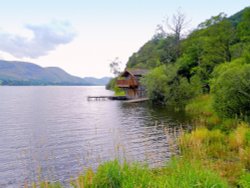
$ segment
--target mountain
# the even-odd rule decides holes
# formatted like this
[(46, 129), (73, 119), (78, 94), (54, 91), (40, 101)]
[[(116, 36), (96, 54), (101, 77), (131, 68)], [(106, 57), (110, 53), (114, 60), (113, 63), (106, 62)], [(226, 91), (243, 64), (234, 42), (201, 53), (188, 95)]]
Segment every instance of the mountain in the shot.
[(0, 60), (0, 85), (97, 85), (96, 82), (91, 82), (91, 80), (85, 79), (79, 77), (73, 76), (64, 71), (64, 70), (57, 67), (50, 67), (44, 68), (35, 64), (26, 62)]
[(112, 78), (110, 77), (105, 77), (101, 78), (97, 79), (99, 78), (89, 77), (85, 77), (82, 79), (88, 83), (90, 83), (94, 85), (107, 85)]

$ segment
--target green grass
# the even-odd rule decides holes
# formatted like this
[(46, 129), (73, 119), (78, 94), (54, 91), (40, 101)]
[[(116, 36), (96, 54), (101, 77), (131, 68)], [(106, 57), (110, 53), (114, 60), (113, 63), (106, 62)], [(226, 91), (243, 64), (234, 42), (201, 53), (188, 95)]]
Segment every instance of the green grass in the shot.
[(180, 188), (201, 187), (205, 188), (216, 187), (221, 188), (228, 187), (228, 184), (218, 175), (212, 171), (204, 168), (197, 162), (192, 161), (192, 163), (181, 159), (172, 159), (165, 167), (156, 169), (151, 169), (146, 166), (134, 163), (132, 164), (125, 163), (121, 164), (116, 160), (115, 161), (107, 162), (99, 166), (97, 172), (95, 173), (89, 171), (72, 182), (74, 188), (129, 188), (139, 187), (144, 188), (151, 187), (164, 188), (166, 187), (171, 188), (182, 187)]
[(179, 140), (179, 147), (180, 145), (182, 155), (186, 158), (187, 161), (197, 160), (201, 162), (203, 166), (207, 168), (212, 169), (218, 173), (222, 177), (226, 179), (232, 186), (236, 186), (238, 181), (242, 175), (245, 170), (250, 170), (250, 144), (249, 139), (250, 129), (248, 124), (244, 123), (240, 123), (237, 128), (230, 132), (229, 134), (218, 129), (210, 130), (204, 127), (195, 129), (191, 133), (187, 133), (181, 136)]
[(209, 129), (219, 129), (225, 132), (229, 133), (230, 131), (235, 129), (239, 123), (239, 120), (234, 118), (235, 119), (231, 119), (229, 118), (223, 119), (219, 118), (219, 117), (214, 110), (212, 104), (213, 103), (213, 99), (211, 95), (205, 94), (207, 95), (202, 95), (195, 98), (188, 103), (185, 109), (188, 114), (190, 114), (192, 120), (193, 125), (197, 127), (206, 127)]
[(250, 188), (250, 173), (245, 173), (240, 177), (238, 185), (242, 188)]

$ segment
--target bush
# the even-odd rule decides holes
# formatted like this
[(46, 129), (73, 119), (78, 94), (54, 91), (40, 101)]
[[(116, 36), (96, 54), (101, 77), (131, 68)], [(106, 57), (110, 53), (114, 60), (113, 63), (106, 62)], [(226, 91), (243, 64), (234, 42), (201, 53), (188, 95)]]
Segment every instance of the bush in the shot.
[(151, 100), (156, 103), (160, 103), (177, 107), (182, 108), (187, 104), (187, 101), (197, 95), (199, 92), (197, 84), (198, 84), (197, 78), (192, 78), (190, 84), (188, 81), (185, 77), (178, 76), (177, 73), (177, 66), (171, 64), (169, 65), (163, 65), (154, 69), (147, 74), (142, 80), (142, 84), (146, 86), (148, 95)]
[(250, 116), (250, 64), (240, 64), (237, 62), (230, 64), (225, 64), (219, 67), (215, 72), (215, 77), (214, 81), (212, 85), (212, 92), (214, 95), (214, 101), (213, 105), (218, 114), (222, 117), (235, 117), (235, 116), (239, 117)]

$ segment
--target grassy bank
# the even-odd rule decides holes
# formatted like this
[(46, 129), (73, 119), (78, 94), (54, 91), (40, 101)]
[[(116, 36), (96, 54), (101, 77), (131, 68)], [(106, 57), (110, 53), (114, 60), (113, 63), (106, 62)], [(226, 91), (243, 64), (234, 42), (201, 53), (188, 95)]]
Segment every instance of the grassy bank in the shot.
[[(199, 161), (187, 161), (183, 159), (177, 159), (173, 158), (165, 167), (158, 169), (151, 169), (146, 166), (139, 164), (130, 164), (126, 163), (120, 164), (117, 160), (105, 163), (99, 166), (96, 173), (91, 170), (89, 170), (83, 175), (72, 181), (71, 184), (74, 188), (117, 188), (122, 187), (127, 188), (142, 187), (140, 188), (149, 187), (166, 187), (173, 188), (180, 187), (184, 188), (197, 187), (204, 187), (208, 188), (215, 187), (228, 187), (228, 183), (224, 180), (217, 174), (209, 169), (203, 168)], [(55, 184), (43, 183), (41, 187), (44, 188), (60, 188), (62, 187), (59, 183)]]
[[(99, 166), (96, 172), (89, 170), (82, 175), (72, 180), (71, 185), (75, 188), (84, 188), (88, 187), (99, 188), (117, 188), (122, 187), (126, 188), (141, 187), (161, 187), (174, 188), (178, 187), (182, 188), (199, 187), (217, 187), (221, 188), (226, 187), (239, 187), (246, 188), (250, 187), (250, 129), (248, 123), (235, 119), (222, 119), (217, 116), (213, 109), (211, 96), (207, 95), (203, 95), (194, 99), (186, 106), (186, 110), (192, 117), (193, 130), (189, 133), (183, 133), (178, 140), (178, 144), (180, 149), (180, 155), (174, 157), (163, 167), (155, 169), (151, 169), (145, 165), (134, 163), (130, 164), (126, 162), (121, 164), (117, 160), (113, 161), (107, 162)], [(59, 188), (63, 187), (59, 183), (51, 184), (44, 182), (39, 187), (46, 188)]]
[(187, 133), (180, 137), (179, 144), (182, 154), (186, 159), (187, 161), (198, 160), (204, 168), (210, 169), (216, 172), (233, 187), (250, 187), (250, 131), (249, 124), (237, 118), (232, 119), (226, 118), (225, 119), (219, 118), (213, 109), (212, 104), (212, 97), (209, 95), (203, 95), (192, 100), (186, 107), (186, 111), (190, 113), (192, 116), (193, 125), (195, 125), (195, 129), (191, 133)]
[(109, 162), (104, 164), (99, 167), (96, 173), (94, 173), (91, 171), (87, 172), (84, 176), (79, 177), (73, 184), (75, 188), (94, 187), (106, 188), (115, 187), (124, 187), (128, 188), (139, 187), (168, 187), (172, 188), (181, 187), (222, 187), (228, 187), (227, 183), (223, 180), (215, 173), (207, 169), (203, 169), (199, 162), (192, 161), (191, 163), (178, 159), (172, 159), (166, 166), (160, 169), (150, 169), (146, 166), (143, 166), (139, 164), (130, 164), (125, 163), (121, 165), (117, 161)]

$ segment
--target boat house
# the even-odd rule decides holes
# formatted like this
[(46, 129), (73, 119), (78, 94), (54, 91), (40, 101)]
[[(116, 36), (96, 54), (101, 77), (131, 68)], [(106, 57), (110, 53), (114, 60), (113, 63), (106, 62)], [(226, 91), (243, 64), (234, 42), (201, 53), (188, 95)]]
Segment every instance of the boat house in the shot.
[(149, 72), (147, 71), (149, 70), (141, 69), (125, 69), (125, 70), (119, 77), (116, 83), (118, 87), (124, 90), (125, 90), (126, 96), (129, 99), (135, 99), (142, 98), (146, 97), (146, 92), (145, 87), (140, 84), (140, 78)]

